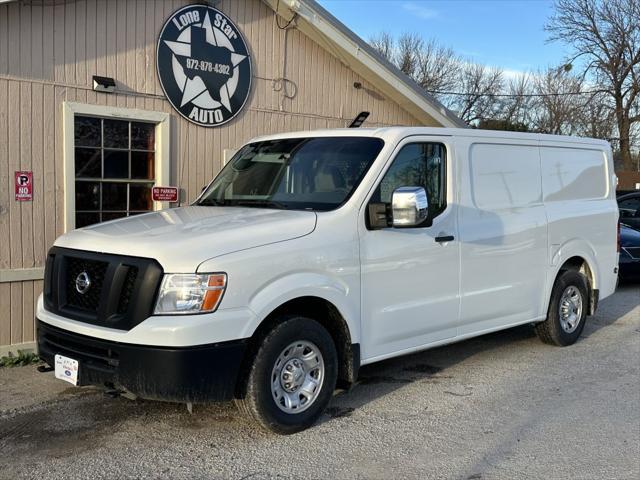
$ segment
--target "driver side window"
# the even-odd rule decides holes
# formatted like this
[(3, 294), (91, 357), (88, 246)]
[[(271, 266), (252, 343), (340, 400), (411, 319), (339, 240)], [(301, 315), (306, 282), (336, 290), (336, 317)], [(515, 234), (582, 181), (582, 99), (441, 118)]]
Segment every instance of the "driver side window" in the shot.
[(391, 166), (378, 186), (372, 197), (371, 202), (391, 204), (393, 191), (401, 186), (412, 186), (423, 187), (427, 193), (429, 202), (429, 218), (434, 218), (446, 208), (446, 150), (444, 145), (439, 143), (412, 143), (404, 146), (396, 156)]

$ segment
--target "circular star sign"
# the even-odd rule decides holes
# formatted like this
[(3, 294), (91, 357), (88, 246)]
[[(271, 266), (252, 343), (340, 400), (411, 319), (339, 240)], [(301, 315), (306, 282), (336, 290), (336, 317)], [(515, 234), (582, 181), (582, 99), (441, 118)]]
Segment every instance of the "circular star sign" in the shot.
[(160, 82), (166, 97), (175, 109), (184, 117), (192, 122), (205, 127), (215, 127), (230, 121), (242, 110), (250, 94), (252, 71), (250, 57), (246, 43), (240, 31), (226, 15), (212, 7), (201, 5), (190, 5), (177, 10), (167, 19), (160, 33), (157, 48), (157, 69)]

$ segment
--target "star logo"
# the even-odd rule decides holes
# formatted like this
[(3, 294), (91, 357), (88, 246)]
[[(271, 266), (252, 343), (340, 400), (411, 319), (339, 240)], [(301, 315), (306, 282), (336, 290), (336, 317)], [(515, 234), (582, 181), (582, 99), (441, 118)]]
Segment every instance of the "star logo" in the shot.
[(183, 7), (173, 14), (165, 23), (158, 42), (158, 72), (161, 83), (167, 97), (177, 111), (186, 118), (202, 126), (216, 126), (228, 122), (242, 109), (249, 95), (251, 79), (251, 65), (247, 47), (237, 27), (223, 14), (214, 8), (202, 5)]

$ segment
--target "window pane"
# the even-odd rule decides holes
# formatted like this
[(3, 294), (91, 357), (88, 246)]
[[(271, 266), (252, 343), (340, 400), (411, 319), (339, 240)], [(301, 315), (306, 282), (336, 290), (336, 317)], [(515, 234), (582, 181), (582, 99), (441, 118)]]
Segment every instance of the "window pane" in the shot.
[(101, 120), (98, 118), (75, 116), (75, 146), (88, 146), (101, 147)]
[(138, 179), (154, 179), (154, 152), (141, 152), (131, 151), (131, 178)]
[(96, 182), (87, 182), (75, 181), (75, 206), (76, 210), (99, 210), (100, 204), (100, 183)]
[(102, 214), (102, 220), (103, 222), (120, 218), (126, 217), (126, 212), (105, 212), (103, 213)]
[(129, 154), (127, 151), (111, 150), (104, 149), (104, 178), (128, 178), (129, 174), (129, 169), (128, 160)]
[(76, 213), (76, 228), (79, 228), (90, 225), (100, 222), (100, 214), (96, 212), (97, 213)]
[(640, 197), (636, 198), (632, 198), (625, 200), (621, 201), (619, 204), (620, 218), (633, 218), (637, 217), (640, 218)]
[(131, 149), (151, 150), (155, 150), (155, 124), (149, 123), (131, 122)]
[(104, 147), (123, 148), (129, 148), (129, 122), (118, 120), (104, 119)]
[(116, 183), (104, 182), (102, 185), (102, 210), (127, 210), (127, 183)]
[(153, 206), (151, 195), (151, 185), (130, 184), (130, 210), (151, 210)]
[(92, 148), (75, 148), (75, 177), (94, 178), (101, 178), (102, 174), (101, 161), (101, 150)]
[(391, 203), (393, 191), (401, 186), (416, 186), (425, 188), (429, 198), (429, 209), (432, 216), (436, 215), (445, 209), (446, 203), (445, 187), (446, 181), (445, 150), (443, 145), (431, 143), (423, 144), (410, 144), (403, 147), (394, 160), (391, 166), (385, 175), (372, 199), (375, 202)]

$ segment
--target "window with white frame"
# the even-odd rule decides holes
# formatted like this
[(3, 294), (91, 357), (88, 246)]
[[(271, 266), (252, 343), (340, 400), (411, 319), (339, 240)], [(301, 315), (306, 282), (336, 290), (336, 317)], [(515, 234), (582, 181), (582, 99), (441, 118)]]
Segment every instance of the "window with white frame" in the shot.
[(165, 203), (152, 201), (151, 192), (152, 186), (169, 186), (169, 115), (162, 112), (65, 102), (64, 112), (65, 160), (65, 231), (105, 221), (134, 215), (170, 206)]

